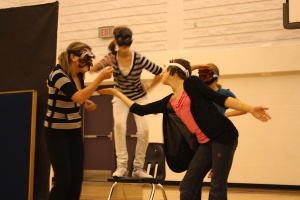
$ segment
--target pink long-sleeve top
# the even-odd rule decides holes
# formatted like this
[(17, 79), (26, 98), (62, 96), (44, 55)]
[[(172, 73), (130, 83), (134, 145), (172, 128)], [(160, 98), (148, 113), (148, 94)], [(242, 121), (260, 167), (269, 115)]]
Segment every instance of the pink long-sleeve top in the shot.
[(179, 100), (177, 101), (176, 101), (172, 98), (171, 97), (170, 102), (173, 108), (177, 115), (183, 122), (187, 127), (191, 133), (195, 134), (199, 143), (205, 143), (209, 141), (210, 140), (201, 130), (196, 123), (194, 119), (190, 110), (190, 107), (191, 103), (190, 99), (185, 91), (184, 90)]

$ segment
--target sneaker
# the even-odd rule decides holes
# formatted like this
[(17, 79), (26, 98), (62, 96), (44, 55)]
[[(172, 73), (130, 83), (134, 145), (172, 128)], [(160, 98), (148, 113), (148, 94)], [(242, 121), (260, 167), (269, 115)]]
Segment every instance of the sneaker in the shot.
[(153, 178), (151, 175), (147, 174), (145, 170), (141, 169), (137, 169), (139, 170), (134, 170), (132, 173), (132, 177), (143, 178)]
[(128, 176), (128, 172), (126, 168), (122, 167), (118, 167), (115, 172), (114, 172), (112, 176), (115, 178), (126, 177)]

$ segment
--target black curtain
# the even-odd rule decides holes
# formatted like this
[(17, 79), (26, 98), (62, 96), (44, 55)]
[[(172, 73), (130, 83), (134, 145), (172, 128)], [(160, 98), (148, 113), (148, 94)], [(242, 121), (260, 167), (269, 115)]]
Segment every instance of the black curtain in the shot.
[[(37, 90), (38, 98), (36, 126), (35, 168), (34, 183), (34, 200), (46, 200), (49, 192), (49, 178), (50, 164), (47, 153), (45, 144), (43, 123), (47, 102), (47, 93), (46, 80), (48, 75), (56, 63), (57, 34), (58, 20), (58, 2), (53, 3), (5, 9), (0, 9), (0, 58), (1, 62), (0, 69), (0, 92), (8, 91), (31, 90)], [(15, 183), (15, 189), (18, 193), (18, 183)], [(1, 118), (1, 123), (5, 123), (5, 117), (3, 121)], [(19, 104), (23, 104), (20, 100)]]

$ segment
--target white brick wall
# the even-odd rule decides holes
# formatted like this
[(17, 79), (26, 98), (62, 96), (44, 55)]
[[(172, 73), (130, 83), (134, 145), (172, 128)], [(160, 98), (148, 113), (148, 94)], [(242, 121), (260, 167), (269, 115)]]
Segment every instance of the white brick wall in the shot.
[(300, 30), (296, 30), (292, 31), (283, 29), (282, 20), (282, 4), (286, 1), (280, 0), (221, 0), (217, 1), (213, 0), (200, 1), (194, 0), (190, 1), (186, 0), (184, 4), (184, 24), (183, 28), (184, 32), (183, 44), (183, 48), (187, 50), (201, 48), (214, 48), (228, 46), (240, 46), (244, 47), (256, 45), (263, 43), (281, 44), (298, 40), (299, 44), (300, 34)]
[(19, 0), (2, 0), (0, 3), (0, 9), (5, 8), (16, 7), (21, 6), (21, 4)]
[(94, 51), (97, 55), (102, 56), (107, 53), (107, 47), (111, 40), (112, 39), (102, 39), (98, 38), (98, 27), (109, 26), (128, 25), (133, 31), (133, 48), (137, 49), (141, 52), (154, 51), (166, 51), (167, 29), (166, 31), (167, 0), (154, 0), (142, 1), (138, 0), (126, 1), (122, 0), (112, 1), (99, 1), (94, 0), (87, 3), (61, 1), (60, 20), (61, 18), (59, 44), (59, 51), (63, 50), (69, 43), (75, 40), (80, 40), (92, 45)]
[[(145, 1), (137, 0), (88, 0), (84, 1), (60, 0), (60, 11), (58, 52), (64, 50), (70, 42), (78, 40), (91, 44), (99, 60), (107, 51), (107, 47), (111, 39), (98, 39), (98, 27), (107, 26), (128, 25), (134, 31), (132, 48), (140, 52), (159, 64), (163, 63), (168, 59), (180, 57), (190, 60), (193, 64), (197, 63), (214, 62), (220, 67), (221, 74), (228, 75), (219, 80), (225, 88), (229, 88), (236, 94), (239, 99), (252, 104), (262, 104), (270, 107), (270, 113), (273, 118), (269, 123), (263, 123), (259, 122), (249, 115), (233, 118), (232, 120), (239, 130), (240, 138), (229, 181), (236, 183), (257, 183), (291, 185), (300, 185), (300, 155), (299, 119), (300, 107), (299, 75), (300, 67), (300, 29), (284, 30), (282, 23), (282, 5), (286, 0), (150, 0)], [(162, 141), (161, 128), (161, 115), (152, 115), (150, 119), (150, 128), (151, 134), (150, 141)], [(10, 0), (0, 1), (0, 8), (47, 3), (54, 1), (30, 0), (17, 1)], [(148, 94), (150, 101), (156, 100), (170, 93), (170, 88), (160, 85)], [(183, 174), (176, 174), (168, 171), (167, 180), (181, 180)], [(262, 76), (266, 72), (277, 72), (280, 71), (292, 71), (281, 76), (276, 75)], [(256, 75), (247, 77), (248, 73), (257, 73)], [(229, 76), (232, 74), (241, 74), (236, 76)], [(147, 79), (152, 77), (145, 75)]]

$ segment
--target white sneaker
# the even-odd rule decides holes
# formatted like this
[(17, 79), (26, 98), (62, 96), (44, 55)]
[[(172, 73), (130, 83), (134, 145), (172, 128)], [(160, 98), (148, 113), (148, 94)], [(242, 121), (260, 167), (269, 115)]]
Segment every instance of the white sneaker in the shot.
[(132, 173), (132, 177), (145, 178), (154, 178), (152, 176), (148, 174), (142, 169), (137, 169), (139, 170), (134, 170)]
[(118, 167), (115, 172), (114, 172), (112, 176), (115, 178), (123, 177), (127, 177), (128, 176), (128, 172), (126, 168), (122, 167)]

